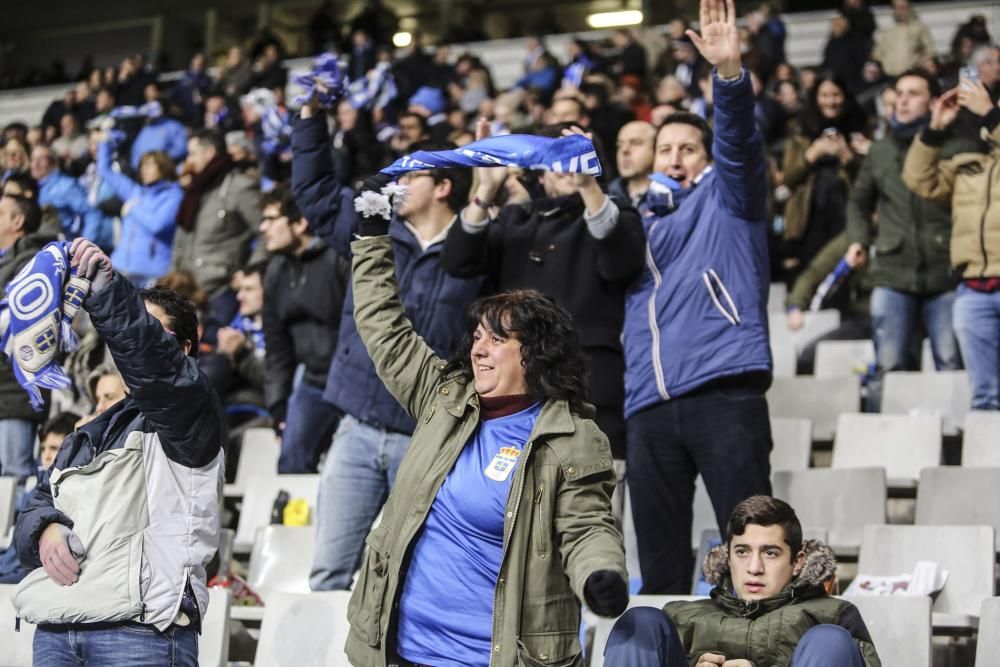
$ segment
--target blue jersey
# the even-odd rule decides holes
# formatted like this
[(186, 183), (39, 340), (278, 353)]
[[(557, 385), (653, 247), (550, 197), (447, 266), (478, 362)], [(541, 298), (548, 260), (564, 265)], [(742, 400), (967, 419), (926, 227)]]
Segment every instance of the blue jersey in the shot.
[(439, 667), (462, 667), (488, 665), (491, 653), (493, 598), (501, 563), (505, 509), (515, 471), (541, 408), (539, 403), (518, 413), (481, 422), (439, 490), (413, 552), (400, 599), (397, 649), (401, 657), (411, 662)]

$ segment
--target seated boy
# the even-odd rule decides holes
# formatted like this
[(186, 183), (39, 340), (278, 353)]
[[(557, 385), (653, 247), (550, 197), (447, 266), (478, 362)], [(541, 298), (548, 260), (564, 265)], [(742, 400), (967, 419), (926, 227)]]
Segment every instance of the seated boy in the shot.
[(669, 602), (662, 611), (648, 606), (630, 609), (615, 624), (605, 650), (606, 667), (783, 667), (880, 667), (881, 663), (859, 611), (849, 602), (829, 596), (824, 584), (835, 575), (836, 563), (829, 548), (812, 540), (803, 546), (801, 525), (793, 509), (783, 501), (767, 496), (753, 496), (737, 505), (729, 519), (726, 543), (710, 551), (703, 566), (707, 579), (715, 585), (708, 600)]

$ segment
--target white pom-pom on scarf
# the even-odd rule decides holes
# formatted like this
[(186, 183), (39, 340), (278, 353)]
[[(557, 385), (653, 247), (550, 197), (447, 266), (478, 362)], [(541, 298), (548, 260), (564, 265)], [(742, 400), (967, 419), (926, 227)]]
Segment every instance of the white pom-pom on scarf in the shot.
[(369, 218), (377, 215), (387, 220), (391, 218), (392, 209), (388, 195), (372, 191), (362, 191), (354, 200), (354, 210), (364, 217)]

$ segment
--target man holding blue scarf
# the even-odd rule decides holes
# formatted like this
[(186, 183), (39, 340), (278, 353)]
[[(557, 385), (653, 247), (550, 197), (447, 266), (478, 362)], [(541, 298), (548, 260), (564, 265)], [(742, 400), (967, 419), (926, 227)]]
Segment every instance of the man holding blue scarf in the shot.
[(769, 276), (766, 212), (766, 165), (763, 140), (753, 116), (754, 96), (749, 73), (742, 66), (734, 0), (701, 0), (701, 36), (689, 30), (688, 35), (709, 64), (714, 65), (715, 135), (701, 117), (683, 111), (667, 117), (657, 134), (653, 176), (667, 184), (645, 219), (647, 237), (644, 273), (634, 282), (627, 297), (624, 335), (629, 487), (645, 594), (684, 593), (690, 591), (692, 507), (696, 475), (703, 475), (722, 533), (734, 506), (751, 495), (770, 494), (769, 453), (772, 445), (767, 405), (764, 396), (772, 375), (766, 308)]
[[(949, 247), (952, 224), (951, 214), (946, 206), (917, 196), (903, 183), (901, 171), (905, 155), (918, 132), (929, 122), (931, 103), (942, 93), (937, 79), (923, 70), (913, 69), (902, 74), (895, 83), (897, 99), (890, 135), (872, 144), (848, 200), (846, 234), (851, 245), (848, 254), (860, 254), (864, 259), (871, 249), (870, 275), (874, 288), (871, 299), (871, 314), (877, 366), (876, 376), (870, 383), (866, 409), (879, 412), (882, 377), (886, 371), (917, 370), (919, 366), (919, 341), (913, 340), (921, 322), (930, 340), (937, 368), (959, 368), (959, 350), (952, 323), (955, 281), (951, 273)], [(942, 146), (942, 156), (946, 159), (964, 150), (975, 149), (956, 137)], [(878, 212), (878, 225), (873, 219)]]

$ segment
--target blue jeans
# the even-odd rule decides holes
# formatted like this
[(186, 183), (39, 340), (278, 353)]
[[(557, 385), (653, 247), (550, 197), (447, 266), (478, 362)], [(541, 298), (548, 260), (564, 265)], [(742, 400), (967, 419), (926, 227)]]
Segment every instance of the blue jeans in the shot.
[(962, 368), (962, 361), (952, 322), (952, 312), (955, 295), (952, 291), (933, 296), (923, 296), (881, 287), (873, 289), (871, 300), (872, 328), (877, 364), (876, 375), (870, 382), (866, 409), (870, 412), (880, 411), (882, 377), (885, 372), (901, 370), (919, 370), (919, 332), (923, 329), (930, 341), (936, 370), (956, 370)]
[(331, 438), (338, 424), (341, 413), (336, 407), (323, 399), (323, 388), (311, 385), (303, 381), (298, 384), (289, 397), (278, 465), (278, 474), (308, 474), (316, 472), (320, 456), (330, 446)]
[(106, 625), (41, 625), (36, 628), (33, 641), (33, 666), (38, 667), (198, 667), (198, 636), (194, 626), (181, 627), (173, 626), (161, 633), (152, 626), (133, 623)]
[(22, 482), (35, 472), (34, 448), (36, 436), (37, 425), (34, 421), (19, 419), (0, 419), (0, 475), (16, 477)]
[(690, 592), (693, 568), (691, 537), (696, 476), (701, 473), (712, 502), (721, 534), (725, 534), (730, 514), (738, 503), (753, 495), (771, 495), (769, 454), (772, 446), (768, 407), (760, 390), (752, 387), (730, 386), (705, 389), (654, 405), (632, 415), (628, 420), (627, 476), (644, 594), (685, 594)]
[(960, 284), (953, 309), (954, 325), (968, 373), (972, 396), (972, 408), (979, 410), (1000, 410), (1000, 292), (981, 293)]
[(345, 590), (350, 588), (354, 574), (360, 567), (366, 537), (376, 516), (387, 498), (402, 459), (410, 442), (410, 436), (368, 425), (346, 414), (341, 420), (321, 472), (318, 501), (316, 547), (310, 579), (311, 590)]
[[(687, 667), (686, 650), (680, 640), (678, 631), (672, 620), (660, 609), (652, 607), (637, 607), (627, 611), (616, 623), (608, 639), (604, 654), (604, 667)], [(864, 667), (864, 662), (859, 649), (850, 633), (842, 627), (828, 624), (815, 625), (803, 634), (797, 645), (790, 662), (791, 667)], [(729, 660), (741, 656), (724, 656)]]

